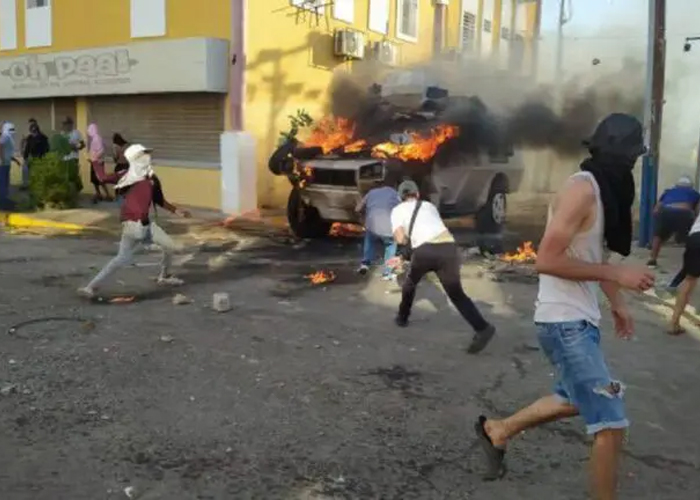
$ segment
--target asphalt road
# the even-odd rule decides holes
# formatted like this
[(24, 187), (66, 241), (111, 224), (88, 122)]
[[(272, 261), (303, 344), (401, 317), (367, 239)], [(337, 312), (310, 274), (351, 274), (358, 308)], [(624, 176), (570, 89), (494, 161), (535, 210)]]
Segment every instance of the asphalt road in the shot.
[[(156, 273), (157, 255), (146, 254), (114, 279), (106, 296), (135, 296), (134, 303), (86, 303), (73, 294), (117, 249), (111, 240), (0, 236), (0, 497), (4, 500), (193, 499), (484, 499), (585, 499), (587, 442), (580, 420), (556, 423), (524, 434), (509, 450), (509, 474), (503, 481), (486, 483), (481, 480), (482, 465), (471, 427), (478, 414), (505, 414), (548, 392), (552, 380), (550, 367), (533, 347), (532, 307), (536, 287), (526, 279), (492, 280), (478, 257), (464, 267), (464, 285), (499, 329), (498, 337), (481, 356), (464, 354), (470, 332), (433, 283), (421, 284), (412, 325), (401, 331), (391, 321), (399, 297), (395, 286), (352, 274), (357, 243), (338, 240), (307, 246), (282, 246), (233, 253), (227, 265), (212, 273), (206, 263), (222, 249), (206, 248), (181, 270), (189, 284), (179, 290), (194, 303), (173, 305), (174, 290), (157, 288), (150, 278)], [(621, 342), (606, 334), (605, 344), (615, 375), (627, 385), (626, 397), (632, 426), (625, 456), (620, 499), (693, 500), (700, 498), (700, 428), (698, 424), (698, 358), (700, 347), (691, 337), (671, 339), (662, 334), (663, 320), (635, 301), (638, 335), (635, 342)], [(319, 269), (334, 271), (338, 280), (326, 286), (311, 287), (303, 275)], [(229, 292), (233, 310), (219, 314), (210, 308), (212, 293)], [(8, 335), (10, 326), (37, 319)]]

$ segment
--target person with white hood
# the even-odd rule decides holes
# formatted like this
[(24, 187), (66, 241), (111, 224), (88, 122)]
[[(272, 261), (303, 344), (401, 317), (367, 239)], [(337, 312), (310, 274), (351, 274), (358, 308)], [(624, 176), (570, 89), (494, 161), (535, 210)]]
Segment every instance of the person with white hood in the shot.
[(15, 136), (16, 130), (14, 124), (7, 122), (3, 122), (0, 137), (0, 209), (11, 209), (13, 204), (9, 197), (10, 185), (10, 177), (11, 165), (13, 162), (21, 166), (21, 164), (15, 156), (16, 149)]
[(104, 181), (116, 184), (116, 191), (123, 196), (121, 208), (122, 234), (118, 253), (95, 277), (88, 285), (78, 290), (79, 294), (87, 298), (93, 298), (100, 285), (117, 270), (130, 262), (139, 246), (143, 244), (156, 244), (164, 252), (158, 281), (159, 285), (179, 285), (184, 283), (170, 273), (173, 254), (181, 249), (150, 217), (150, 210), (152, 205), (160, 206), (173, 213), (187, 218), (191, 216), (188, 211), (177, 208), (165, 199), (160, 182), (152, 168), (151, 157), (151, 150), (139, 144), (134, 144), (125, 149), (124, 156), (130, 167), (125, 173), (108, 175)]

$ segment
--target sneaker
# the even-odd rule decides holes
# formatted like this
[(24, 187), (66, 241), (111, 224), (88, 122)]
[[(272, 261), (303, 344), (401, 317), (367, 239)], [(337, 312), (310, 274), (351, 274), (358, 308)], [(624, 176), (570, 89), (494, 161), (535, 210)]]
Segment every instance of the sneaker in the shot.
[(647, 263), (647, 266), (653, 268), (657, 267), (657, 260), (655, 259), (649, 259)]
[(383, 281), (390, 282), (395, 282), (397, 281), (397, 277), (395, 274), (391, 273), (389, 274), (384, 274), (381, 276), (381, 280)]
[(407, 327), (408, 323), (408, 319), (407, 318), (403, 318), (397, 315), (394, 321), (396, 325), (402, 328)]
[(89, 287), (82, 287), (77, 290), (78, 295), (84, 298), (89, 299), (93, 299), (95, 296), (95, 290)]
[(160, 276), (157, 281), (158, 285), (167, 286), (179, 286), (184, 284), (183, 280), (173, 276)]
[(362, 264), (358, 267), (357, 272), (357, 273), (363, 276), (367, 274), (368, 273), (370, 269), (368, 265), (364, 264)]
[(485, 329), (479, 331), (474, 334), (472, 341), (466, 351), (470, 354), (476, 354), (482, 351), (488, 344), (496, 333), (496, 328), (492, 325), (488, 325)]

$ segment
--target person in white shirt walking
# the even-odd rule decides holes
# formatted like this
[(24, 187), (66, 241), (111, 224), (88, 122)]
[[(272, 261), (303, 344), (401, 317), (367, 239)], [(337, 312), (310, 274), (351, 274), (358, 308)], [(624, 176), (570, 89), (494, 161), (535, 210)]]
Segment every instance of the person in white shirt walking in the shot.
[(635, 194), (633, 167), (644, 149), (642, 124), (635, 118), (624, 114), (611, 114), (599, 124), (590, 140), (586, 142), (591, 156), (581, 164), (581, 171), (570, 177), (551, 206), (545, 233), (538, 249), (536, 268), (540, 275), (538, 296), (534, 315), (540, 346), (553, 367), (556, 379), (553, 392), (505, 419), (479, 418), (474, 427), (485, 454), (487, 468), (486, 479), (499, 479), (505, 472), (504, 460), (507, 442), (530, 427), (581, 414), (593, 440), (591, 458), (592, 497), (598, 500), (615, 500), (619, 461), (625, 430), (629, 425), (623, 400), (624, 385), (611, 376), (600, 345), (598, 291), (600, 287), (610, 302), (616, 333), (625, 340), (633, 334), (632, 320), (619, 292), (620, 288), (643, 292), (654, 285), (654, 275), (647, 267), (609, 264), (604, 257), (604, 241), (608, 250), (626, 256), (630, 254), (632, 238), (632, 206)]
[(403, 202), (392, 209), (391, 220), (394, 237), (398, 244), (407, 246), (411, 248), (410, 265), (407, 277), (402, 286), (402, 298), (395, 321), (398, 326), (403, 327), (407, 326), (418, 283), (428, 272), (435, 272), (450, 300), (459, 312), (475, 331), (472, 341), (468, 349), (469, 353), (475, 354), (483, 350), (495, 334), (495, 327), (485, 320), (476, 306), (464, 291), (461, 283), (459, 250), (452, 235), (443, 222), (437, 209), (432, 203), (420, 199), (419, 189), (414, 181), (403, 181), (398, 189), (399, 196)]

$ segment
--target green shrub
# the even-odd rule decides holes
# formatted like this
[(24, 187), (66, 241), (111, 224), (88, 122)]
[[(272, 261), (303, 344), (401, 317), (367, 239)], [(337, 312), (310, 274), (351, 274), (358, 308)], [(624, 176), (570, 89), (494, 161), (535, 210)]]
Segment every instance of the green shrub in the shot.
[(49, 146), (51, 152), (55, 152), (61, 154), (61, 157), (64, 157), (70, 154), (72, 151), (68, 137), (62, 133), (54, 133), (51, 137)]
[(59, 152), (53, 151), (40, 158), (32, 159), (30, 165), (30, 194), (35, 204), (40, 208), (56, 208), (63, 209), (76, 207), (78, 203), (78, 197), (83, 188), (80, 176), (78, 160), (64, 160), (65, 155), (63, 150)]

